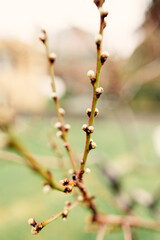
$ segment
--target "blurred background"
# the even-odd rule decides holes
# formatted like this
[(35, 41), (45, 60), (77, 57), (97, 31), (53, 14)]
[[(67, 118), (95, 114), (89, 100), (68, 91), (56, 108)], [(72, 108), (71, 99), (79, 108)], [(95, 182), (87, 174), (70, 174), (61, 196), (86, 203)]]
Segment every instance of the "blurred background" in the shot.
[[(99, 208), (107, 213), (114, 213), (118, 210), (112, 205), (112, 196), (121, 205), (127, 206), (139, 215), (147, 218), (160, 219), (159, 203), (160, 187), (159, 171), (160, 167), (160, 75), (160, 0), (107, 0), (104, 6), (109, 12), (107, 20), (107, 27), (104, 32), (103, 50), (110, 52), (110, 57), (102, 69), (101, 76), (101, 85), (104, 89), (104, 93), (98, 104), (100, 114), (96, 120), (94, 138), (97, 144), (95, 152), (90, 154), (88, 164), (92, 171), (86, 180), (92, 193), (96, 195)], [(61, 105), (66, 109), (66, 119), (71, 125), (70, 140), (76, 155), (79, 160), (83, 153), (85, 137), (81, 130), (82, 123), (87, 122), (85, 111), (91, 104), (92, 90), (86, 74), (89, 69), (95, 69), (96, 63), (96, 48), (94, 42), (94, 36), (98, 33), (99, 23), (98, 12), (92, 0), (64, 1), (48, 0), (44, 1), (38, 0), (31, 1), (17, 0), (0, 1), (1, 5), (0, 12), (0, 124), (6, 122), (12, 122), (18, 136), (31, 152), (37, 156), (40, 160), (52, 168), (58, 181), (62, 177), (55, 160), (55, 156), (49, 145), (49, 136), (56, 133), (52, 124), (57, 120), (51, 98), (50, 80), (44, 48), (38, 39), (42, 27), (48, 31), (50, 49), (56, 53), (57, 57), (55, 66), (56, 82), (58, 94), (61, 100)], [(69, 196), (62, 197), (60, 193), (54, 192), (47, 196), (42, 194), (42, 180), (20, 163), (16, 156), (14, 160), (8, 155), (11, 151), (7, 142), (7, 136), (1, 132), (0, 139), (0, 240), (17, 239), (31, 240), (30, 229), (26, 224), (28, 217), (34, 217), (40, 221), (48, 218), (53, 214), (61, 210)], [(78, 206), (70, 215), (66, 223), (59, 220), (40, 233), (36, 238), (41, 239), (95, 239), (95, 233), (86, 233), (86, 220), (87, 212)], [(160, 234), (146, 231), (136, 231), (133, 239), (159, 239)], [(123, 239), (122, 233), (117, 231), (104, 239)], [(76, 222), (74, 229), (70, 231), (70, 226)], [(16, 160), (16, 164), (11, 162)], [(65, 154), (61, 148), (65, 158)]]

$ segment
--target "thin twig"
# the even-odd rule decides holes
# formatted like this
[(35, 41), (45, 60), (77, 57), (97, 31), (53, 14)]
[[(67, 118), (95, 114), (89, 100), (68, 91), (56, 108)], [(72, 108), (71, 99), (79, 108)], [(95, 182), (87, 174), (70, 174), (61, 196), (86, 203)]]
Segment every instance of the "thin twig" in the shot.
[[(108, 12), (103, 11), (103, 13), (102, 13), (99, 8), (100, 18), (100, 24), (99, 33), (96, 37), (95, 41), (97, 46), (97, 55), (96, 72), (95, 76), (90, 76), (91, 83), (93, 87), (93, 94), (91, 111), (90, 116), (88, 122), (88, 126), (91, 127), (89, 126), (93, 127), (95, 113), (97, 102), (100, 96), (103, 91), (103, 88), (99, 88), (100, 75), (102, 64), (103, 66), (102, 59), (102, 54), (101, 56), (102, 47), (103, 31), (105, 27), (106, 23), (104, 19), (108, 14)], [(81, 162), (80, 173), (81, 177), (82, 177), (86, 163), (87, 159), (90, 149), (91, 133), (88, 133), (86, 130), (86, 140), (85, 147), (82, 160)], [(101, 7), (104, 1), (98, 1)], [(108, 56), (106, 54), (104, 62)], [(99, 93), (97, 91), (98, 89)], [(98, 4), (97, 2), (96, 5)]]
[(62, 138), (70, 160), (73, 168), (76, 173), (77, 171), (77, 165), (72, 153), (72, 151), (70, 145), (68, 141), (67, 132), (65, 129), (64, 123), (63, 114), (60, 110), (62, 109), (60, 106), (59, 100), (57, 95), (55, 81), (54, 67), (54, 63), (56, 58), (55, 53), (52, 57), (52, 54), (50, 54), (48, 42), (48, 38), (47, 34), (45, 30), (42, 30), (43, 36), (39, 38), (43, 43), (45, 46), (47, 59), (48, 61), (50, 74), (51, 80), (51, 84), (53, 96), (53, 98), (55, 105), (56, 111), (58, 118), (58, 120), (61, 126), (60, 131), (61, 129), (62, 134)]
[(130, 227), (128, 224), (124, 224), (123, 223), (122, 228), (124, 235), (124, 240), (132, 240), (131, 228)]
[(106, 227), (105, 223), (104, 225), (101, 225), (99, 230), (97, 236), (96, 240), (103, 240), (105, 235)]
[(51, 138), (51, 147), (52, 149), (55, 153), (57, 157), (57, 162), (60, 170), (61, 169), (63, 173), (63, 175), (66, 179), (68, 177), (67, 170), (64, 164), (63, 157), (62, 153), (61, 152), (53, 138), (52, 136)]
[(40, 223), (38, 223), (33, 219), (29, 219), (28, 222), (31, 226), (33, 226), (31, 230), (32, 235), (33, 234), (36, 234), (40, 232), (43, 228), (53, 221), (60, 217), (61, 215), (62, 217), (63, 218), (61, 219), (66, 220), (67, 217), (69, 212), (70, 212), (70, 210), (74, 208), (74, 207), (78, 205), (79, 201), (78, 200), (73, 203), (74, 204), (68, 203), (68, 204), (64, 209), (64, 210), (54, 215), (50, 218), (47, 220)]

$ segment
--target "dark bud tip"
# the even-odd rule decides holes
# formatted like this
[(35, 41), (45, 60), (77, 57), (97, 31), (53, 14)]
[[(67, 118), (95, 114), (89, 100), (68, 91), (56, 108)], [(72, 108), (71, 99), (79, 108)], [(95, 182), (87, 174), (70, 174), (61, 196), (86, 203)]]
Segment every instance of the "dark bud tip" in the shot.
[(95, 5), (99, 8), (102, 7), (102, 6), (105, 1), (106, 0), (94, 0)]

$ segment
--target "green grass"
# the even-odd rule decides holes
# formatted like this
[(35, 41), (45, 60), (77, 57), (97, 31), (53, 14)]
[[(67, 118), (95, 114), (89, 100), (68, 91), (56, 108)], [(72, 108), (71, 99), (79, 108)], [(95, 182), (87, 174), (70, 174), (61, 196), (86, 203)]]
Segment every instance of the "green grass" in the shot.
[[(43, 180), (29, 169), (22, 165), (1, 161), (0, 164), (0, 240), (28, 240), (35, 238), (39, 240), (45, 239), (49, 240), (52, 239), (63, 240), (61, 239), (91, 240), (96, 238), (95, 233), (85, 233), (86, 220), (89, 215), (88, 211), (79, 206), (71, 211), (66, 222), (59, 219), (47, 226), (41, 233), (36, 236), (30, 235), (30, 227), (27, 223), (28, 218), (33, 217), (39, 222), (44, 220), (63, 209), (66, 200), (74, 201), (70, 196), (54, 191), (47, 195), (42, 194), (42, 188)], [(97, 148), (89, 155), (88, 164), (92, 170), (91, 174), (86, 176), (85, 180), (91, 193), (95, 194), (98, 207), (103, 211), (107, 213), (119, 213), (109, 201), (107, 191), (111, 193), (111, 189), (99, 170), (96, 166), (98, 163), (111, 165), (116, 164), (122, 168), (134, 163), (137, 167), (127, 172), (121, 178), (122, 189), (129, 194), (136, 188), (143, 188), (152, 193), (160, 184), (159, 173), (160, 165), (159, 160), (154, 150), (152, 139), (152, 133), (157, 124), (156, 122), (148, 121), (140, 121), (136, 127), (137, 133), (132, 123), (127, 124), (125, 123), (120, 125), (118, 121), (106, 121), (97, 119), (95, 126), (95, 131), (93, 138), (97, 144)], [(41, 156), (50, 156), (54, 155), (50, 149), (48, 143), (48, 135), (55, 132), (52, 127), (50, 119), (34, 118), (36, 119), (25, 119), (21, 121), (18, 130), (18, 134), (20, 138), (30, 151)], [(81, 126), (86, 121), (75, 119), (72, 123), (70, 137), (70, 141), (76, 153), (80, 153), (81, 158), (84, 146), (85, 135), (81, 130)], [(139, 230), (135, 232), (138, 240), (156, 240), (160, 239), (160, 234), (155, 232)], [(120, 231), (105, 236), (105, 240), (119, 240), (123, 239), (123, 235)], [(150, 218), (154, 216), (146, 209), (140, 207), (135, 210), (142, 216)], [(59, 170), (53, 170), (56, 179), (59, 181), (62, 178)]]

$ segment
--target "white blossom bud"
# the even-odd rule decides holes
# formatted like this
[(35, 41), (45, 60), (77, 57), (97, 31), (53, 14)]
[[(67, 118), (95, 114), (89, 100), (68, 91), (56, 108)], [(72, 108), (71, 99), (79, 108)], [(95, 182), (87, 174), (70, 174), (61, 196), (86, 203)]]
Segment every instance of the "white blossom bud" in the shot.
[(57, 97), (57, 93), (56, 92), (52, 92), (52, 95), (51, 95), (53, 99), (56, 99)]
[(94, 127), (92, 126), (88, 126), (87, 129), (87, 133), (93, 133), (94, 129)]
[(108, 11), (105, 11), (101, 6), (99, 9), (102, 19), (103, 18), (107, 17), (108, 13)]
[(69, 169), (68, 172), (69, 174), (73, 174), (74, 173), (73, 169)]
[(100, 87), (96, 89), (96, 95), (98, 99), (103, 92), (104, 91), (102, 87)]
[(96, 44), (100, 44), (102, 40), (102, 36), (103, 35), (99, 34), (95, 36), (95, 42)]
[(50, 192), (52, 188), (51, 187), (49, 184), (45, 184), (43, 188), (43, 193), (47, 194), (48, 193)]
[(87, 124), (83, 124), (82, 129), (84, 131), (88, 130), (87, 129)]
[(65, 214), (62, 218), (63, 221), (66, 221), (67, 218)]
[(85, 170), (85, 174), (86, 172), (87, 174), (91, 172), (92, 171), (88, 168), (86, 168)]
[(89, 70), (87, 73), (87, 75), (90, 79), (95, 78), (95, 74), (93, 70)]
[(64, 215), (67, 215), (68, 214), (68, 210), (66, 209), (63, 211)]
[(97, 107), (95, 110), (95, 115), (96, 117), (99, 113), (99, 111)]
[(105, 52), (102, 52), (101, 57), (101, 64), (103, 65), (105, 61), (106, 61), (109, 56), (109, 53), (107, 51), (103, 51)]
[(55, 53), (51, 53), (49, 56), (49, 60), (51, 64), (52, 63), (53, 64), (56, 58), (56, 54)]
[(65, 110), (63, 108), (59, 108), (59, 110), (58, 110), (61, 115), (63, 116), (65, 114)]
[(59, 129), (63, 126), (62, 125), (60, 122), (56, 122), (54, 126), (55, 126), (55, 128)]
[(89, 118), (91, 114), (91, 109), (89, 108), (87, 108), (86, 112), (88, 116)]
[(56, 134), (56, 136), (62, 138), (63, 136), (63, 135), (62, 131), (58, 131)]
[(68, 131), (71, 127), (71, 125), (70, 124), (66, 124), (64, 125), (65, 131)]
[(78, 201), (83, 201), (83, 198), (80, 194), (77, 198)]
[(90, 147), (91, 149), (95, 149), (96, 147), (96, 143), (92, 141), (90, 141)]
[(32, 236), (33, 235), (39, 234), (37, 233), (39, 232), (36, 228), (32, 227), (31, 232)]
[(103, 51), (101, 55), (102, 56), (106, 58), (108, 58), (110, 56), (108, 52), (109, 51)]
[(28, 220), (28, 224), (32, 226), (36, 223), (34, 219), (33, 218), (29, 218)]

